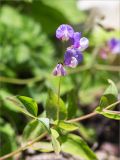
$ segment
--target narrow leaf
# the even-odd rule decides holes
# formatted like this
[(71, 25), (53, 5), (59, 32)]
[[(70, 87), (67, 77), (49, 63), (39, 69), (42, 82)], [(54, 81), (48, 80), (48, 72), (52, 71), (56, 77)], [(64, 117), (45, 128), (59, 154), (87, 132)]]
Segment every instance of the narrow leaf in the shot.
[(105, 91), (103, 95), (100, 100), (99, 108), (96, 109), (98, 110), (98, 109), (102, 111), (104, 108), (113, 103), (117, 101), (118, 91), (113, 81), (112, 80), (108, 80), (108, 81), (110, 84), (106, 90)]
[(59, 126), (62, 130), (63, 129), (67, 131), (73, 131), (77, 129), (78, 129), (78, 125), (77, 127), (75, 124), (62, 121), (59, 122)]
[(67, 153), (69, 153), (75, 156), (78, 156), (83, 159), (88, 160), (98, 160), (95, 154), (94, 153), (89, 147), (86, 143), (82, 138), (78, 136), (73, 134), (69, 134), (69, 135), (62, 136), (61, 139), (62, 143), (61, 148), (61, 150)]
[(116, 98), (118, 95), (118, 91), (115, 84), (112, 80), (108, 79), (109, 84), (110, 84), (108, 88), (105, 90), (104, 95), (109, 94), (111, 94), (115, 96)]
[(57, 138), (59, 137), (59, 135), (57, 131), (53, 129), (51, 129), (52, 143), (53, 148), (55, 152), (55, 153), (59, 153), (61, 149), (60, 144)]
[(52, 143), (48, 142), (37, 142), (35, 143), (30, 147), (31, 149), (43, 152), (49, 152), (53, 151)]
[(38, 123), (40, 122), (36, 120), (34, 120), (30, 122), (25, 126), (23, 133), (23, 141), (26, 141), (31, 140), (35, 138), (44, 132), (45, 132), (45, 130), (42, 123)]
[(48, 131), (49, 133), (50, 131), (50, 123), (48, 118), (38, 118), (38, 122), (39, 120), (45, 127)]
[(37, 116), (38, 108), (37, 103), (35, 102), (36, 101), (31, 98), (23, 96), (17, 96), (17, 97), (22, 104), (23, 104), (25, 109), (31, 114), (34, 116)]

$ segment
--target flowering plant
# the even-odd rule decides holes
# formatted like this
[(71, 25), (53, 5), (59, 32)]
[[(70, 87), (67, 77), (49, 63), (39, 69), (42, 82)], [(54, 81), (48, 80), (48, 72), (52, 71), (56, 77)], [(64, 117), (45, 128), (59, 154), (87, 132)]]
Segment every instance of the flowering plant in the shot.
[[(116, 105), (120, 103), (117, 99), (118, 99), (118, 92), (116, 87), (113, 81), (109, 80), (108, 79), (109, 85), (100, 99), (100, 103), (93, 112), (83, 116), (77, 117), (69, 118), (74, 110), (74, 105), (70, 106), (70, 104), (67, 105), (61, 98), (60, 95), (61, 80), (61, 76), (65, 76), (67, 73), (64, 67), (68, 67), (75, 68), (83, 59), (83, 51), (88, 47), (89, 43), (88, 39), (84, 37), (81, 37), (81, 33), (75, 32), (71, 26), (63, 24), (64, 25), (60, 25), (56, 31), (56, 37), (63, 41), (70, 41), (71, 46), (67, 47), (64, 57), (64, 61), (56, 66), (53, 71), (53, 76), (59, 76), (58, 94), (54, 93), (51, 89), (49, 92), (48, 97), (46, 101), (45, 111), (40, 115), (38, 115), (38, 106), (35, 100), (29, 97), (24, 96), (20, 96), (12, 97), (8, 98), (11, 102), (15, 104), (19, 111), (26, 115), (26, 116), (30, 117), (30, 121), (25, 128), (24, 133), (24, 137), (27, 137), (33, 129), (37, 126), (39, 134), (40, 135), (33, 140), (30, 136), (30, 141), (24, 142), (22, 146), (15, 151), (0, 158), (0, 160), (3, 160), (13, 156), (18, 153), (23, 151), (30, 147), (34, 150), (45, 151), (49, 152), (54, 151), (58, 154), (61, 151), (82, 157), (85, 160), (97, 160), (98, 158), (96, 155), (83, 139), (79, 136), (75, 134), (74, 130), (79, 130), (79, 124), (78, 122), (98, 115), (99, 114), (106, 117), (111, 119), (120, 120), (120, 113), (117, 111), (113, 111), (113, 109)], [(47, 138), (43, 140), (45, 141), (38, 142), (43, 138)], [(45, 144), (44, 148), (41, 144)]]

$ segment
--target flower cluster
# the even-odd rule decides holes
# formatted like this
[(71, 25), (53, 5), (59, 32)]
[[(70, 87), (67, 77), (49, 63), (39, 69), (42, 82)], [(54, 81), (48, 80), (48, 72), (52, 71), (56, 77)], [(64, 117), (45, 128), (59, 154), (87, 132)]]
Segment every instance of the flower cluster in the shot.
[(113, 38), (111, 39), (107, 42), (105, 47), (100, 50), (100, 54), (101, 58), (106, 59), (107, 59), (107, 58), (110, 53), (113, 54), (120, 54), (120, 40)]
[(83, 38), (80, 32), (74, 32), (73, 28), (69, 25), (65, 24), (61, 24), (63, 25), (60, 25), (56, 31), (56, 37), (61, 40), (64, 41), (70, 41), (70, 45), (71, 44), (66, 50), (64, 57), (64, 63), (62, 64), (57, 64), (57, 65), (53, 71), (53, 75), (58, 76), (62, 76), (66, 75), (66, 70), (65, 72), (64, 66), (65, 66), (69, 67), (74, 68), (81, 62), (82, 62), (83, 58), (82, 50), (83, 51), (88, 47), (89, 43), (88, 39), (84, 37)]

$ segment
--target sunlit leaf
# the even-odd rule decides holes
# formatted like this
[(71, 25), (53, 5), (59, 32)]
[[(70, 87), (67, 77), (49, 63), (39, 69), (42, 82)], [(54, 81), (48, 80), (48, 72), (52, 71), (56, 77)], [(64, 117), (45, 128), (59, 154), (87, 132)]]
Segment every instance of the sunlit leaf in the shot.
[(52, 143), (50, 142), (44, 142), (40, 141), (42, 142), (37, 142), (35, 143), (30, 147), (31, 149), (43, 152), (49, 152), (53, 151)]
[(53, 148), (56, 153), (59, 153), (61, 149), (60, 144), (57, 138), (59, 137), (59, 136), (58, 132), (54, 129), (51, 129), (51, 130), (52, 144)]
[(75, 156), (79, 156), (79, 157), (84, 159), (87, 160), (97, 160), (97, 158), (94, 152), (93, 152), (82, 138), (76, 135), (70, 134), (66, 136), (62, 136), (61, 139), (62, 143), (61, 148), (62, 151), (69, 153)]
[(48, 123), (50, 123), (48, 118), (37, 118), (38, 120), (39, 121), (44, 125), (46, 129), (50, 132), (50, 124)]
[(73, 131), (79, 128), (78, 127), (78, 126), (72, 123), (64, 122), (65, 121), (61, 121), (59, 122), (59, 126), (62, 130), (63, 129), (67, 131)]

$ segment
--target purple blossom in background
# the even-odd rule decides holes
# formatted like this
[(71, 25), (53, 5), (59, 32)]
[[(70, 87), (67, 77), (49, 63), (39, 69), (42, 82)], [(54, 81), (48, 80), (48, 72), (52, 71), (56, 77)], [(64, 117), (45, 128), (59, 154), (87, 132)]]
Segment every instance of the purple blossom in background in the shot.
[(68, 40), (73, 37), (74, 32), (73, 28), (69, 25), (65, 24), (61, 24), (63, 25), (60, 25), (56, 31), (56, 37), (59, 39), (67, 41)]
[(106, 47), (105, 45), (102, 49), (101, 47), (100, 54), (101, 58), (103, 59), (107, 59), (110, 54), (120, 54), (120, 40), (113, 38), (111, 39), (107, 42)]
[(66, 72), (62, 64), (56, 64), (58, 65), (54, 68), (53, 73), (54, 76), (65, 76), (66, 74)]
[(116, 54), (120, 54), (120, 40), (118, 40), (114, 38), (112, 38), (112, 39), (108, 41), (108, 46), (109, 48), (111, 53)]
[(75, 68), (83, 59), (83, 55), (82, 54), (79, 50), (75, 49), (69, 49), (71, 48), (67, 49), (67, 50), (64, 56), (64, 64), (69, 67)]

